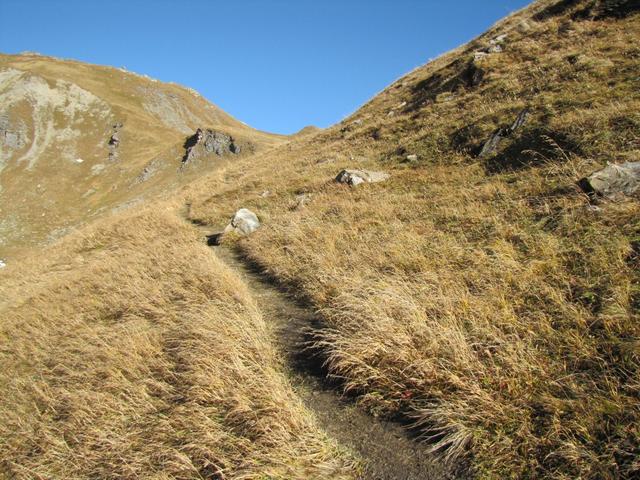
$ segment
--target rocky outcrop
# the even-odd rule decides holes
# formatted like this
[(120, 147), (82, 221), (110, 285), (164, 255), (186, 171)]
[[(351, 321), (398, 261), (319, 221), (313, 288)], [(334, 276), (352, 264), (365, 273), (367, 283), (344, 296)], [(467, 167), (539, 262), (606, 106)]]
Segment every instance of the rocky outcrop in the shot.
[(505, 138), (509, 137), (516, 131), (523, 126), (527, 119), (529, 114), (529, 109), (525, 107), (519, 114), (511, 126), (502, 127), (498, 128), (484, 144), (479, 155), (481, 157), (485, 157), (495, 152), (500, 144)]
[(136, 178), (133, 183), (140, 183), (145, 182), (154, 176), (159, 170), (162, 163), (161, 159), (154, 159), (145, 166), (140, 174)]
[(224, 133), (209, 129), (204, 130), (199, 128), (194, 134), (186, 139), (184, 146), (185, 150), (185, 154), (182, 161), (183, 166), (187, 165), (195, 160), (211, 155), (223, 156), (229, 154), (239, 154), (242, 148), (234, 141), (233, 137)]
[(613, 197), (621, 195), (635, 195), (640, 189), (640, 162), (628, 162), (621, 164), (609, 164), (604, 168), (580, 180), (578, 184), (586, 194), (606, 197)]
[(145, 110), (168, 128), (173, 130), (177, 130), (187, 135), (192, 129), (189, 125), (198, 124), (202, 124), (203, 119), (193, 113), (191, 109), (186, 105), (183, 98), (175, 93), (161, 87), (147, 85), (137, 87), (137, 89)]
[(344, 169), (336, 176), (335, 181), (354, 187), (362, 183), (374, 183), (383, 181), (389, 178), (391, 176), (384, 172), (350, 169)]
[(18, 150), (27, 145), (27, 139), (26, 128), (25, 123), (21, 121), (16, 125), (10, 124), (8, 115), (4, 114), (0, 116), (0, 146), (13, 150)]
[(489, 45), (479, 50), (474, 53), (474, 61), (480, 60), (490, 54), (502, 53), (504, 49), (504, 43), (507, 37), (507, 34), (502, 34), (493, 38), (489, 41)]
[(0, 171), (2, 171), (14, 154), (16, 152), (24, 148), (29, 142), (27, 135), (27, 128), (24, 122), (20, 120), (16, 123), (11, 122), (8, 114), (0, 114)]
[(118, 160), (118, 148), (120, 144), (120, 130), (124, 125), (120, 122), (116, 122), (112, 128), (113, 132), (108, 141), (109, 157), (109, 161), (114, 161)]

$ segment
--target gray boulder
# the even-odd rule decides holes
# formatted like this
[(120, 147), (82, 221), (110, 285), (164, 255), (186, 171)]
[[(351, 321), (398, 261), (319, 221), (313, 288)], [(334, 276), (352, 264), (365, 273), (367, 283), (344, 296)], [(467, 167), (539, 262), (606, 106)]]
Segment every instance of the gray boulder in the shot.
[(622, 164), (609, 164), (604, 168), (580, 180), (578, 184), (587, 194), (607, 197), (611, 197), (619, 194), (632, 195), (636, 193), (640, 188), (640, 162), (627, 162)]
[(260, 227), (260, 223), (258, 218), (255, 213), (254, 213), (248, 209), (242, 208), (237, 211), (233, 217), (229, 225), (225, 229), (225, 233), (232, 230), (242, 235), (248, 235), (252, 233)]
[(241, 150), (241, 146), (230, 135), (210, 129), (205, 130), (198, 128), (194, 135), (187, 138), (184, 144), (185, 152), (182, 161), (182, 167), (198, 159), (207, 157), (211, 155), (222, 156), (229, 154), (239, 154)]
[(0, 259), (0, 269), (6, 267), (6, 262), (4, 260)]
[(354, 187), (362, 183), (374, 183), (383, 181), (389, 178), (391, 176), (384, 172), (349, 169), (344, 169), (336, 176), (335, 181)]
[(492, 45), (496, 45), (504, 43), (504, 42), (508, 36), (507, 34), (503, 34), (499, 35), (490, 40), (490, 44)]

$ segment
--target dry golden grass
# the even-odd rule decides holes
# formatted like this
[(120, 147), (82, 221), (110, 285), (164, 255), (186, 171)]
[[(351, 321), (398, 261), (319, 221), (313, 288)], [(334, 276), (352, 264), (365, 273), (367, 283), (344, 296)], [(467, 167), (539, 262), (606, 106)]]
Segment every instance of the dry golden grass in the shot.
[(11, 478), (204, 478), (234, 479), (351, 478), (355, 468), (352, 460), (325, 437), (289, 385), (272, 344), (271, 336), (244, 284), (201, 243), (193, 229), (160, 204), (137, 213), (122, 213), (76, 234), (2, 272), (2, 304), (0, 308), (0, 419), (0, 476)]
[[(451, 458), (470, 454), (481, 478), (633, 478), (640, 474), (640, 371), (638, 247), (640, 208), (637, 199), (592, 206), (574, 182), (609, 161), (638, 160), (640, 150), (639, 15), (623, 19), (571, 20), (570, 15), (590, 2), (567, 2), (567, 10), (535, 20), (532, 16), (555, 2), (544, 1), (498, 24), (486, 35), (399, 80), (340, 125), (228, 168), (224, 181), (201, 181), (187, 194), (192, 218), (221, 227), (237, 207), (252, 208), (265, 226), (236, 247), (316, 306), (326, 323), (317, 333), (330, 372), (344, 380), (344, 388), (359, 395), (360, 403), (373, 412), (410, 417), (430, 447)], [(533, 111), (529, 123), (493, 157), (478, 160), (474, 152), (497, 126), (510, 123), (526, 104)], [(475, 49), (504, 31), (509, 33), (504, 52), (481, 61), (486, 74), (479, 86), (456, 83)], [(389, 182), (350, 189), (331, 182), (337, 171), (351, 166), (391, 172)], [(305, 192), (312, 196), (308, 206), (295, 209), (295, 195)], [(419, 154), (418, 164), (401, 163), (408, 152)]]
[[(249, 207), (260, 215), (264, 227), (248, 238), (230, 242), (319, 309), (325, 324), (315, 333), (329, 371), (373, 413), (410, 418), (429, 447), (452, 459), (469, 455), (480, 478), (629, 479), (640, 475), (640, 263), (640, 207), (637, 199), (591, 204), (575, 185), (577, 179), (610, 161), (637, 160), (640, 153), (639, 15), (596, 20), (570, 16), (594, 2), (544, 1), (498, 24), (484, 36), (397, 81), (342, 124), (328, 130), (299, 137), (273, 151), (246, 158), (182, 192), (169, 210), (163, 203), (136, 213), (123, 213), (72, 236), (47, 251), (12, 262), (0, 275), (0, 388), (0, 471), (8, 477), (35, 478), (137, 477), (174, 478), (338, 478), (354, 472), (353, 462), (321, 433), (287, 383), (266, 327), (244, 285), (212, 255), (177, 214), (183, 199), (191, 204), (190, 217), (221, 227), (238, 207)], [(494, 156), (480, 160), (474, 152), (497, 126), (509, 124), (525, 105), (533, 112), (527, 125)], [(477, 86), (468, 83), (465, 72), (474, 51), (504, 31), (509, 35), (504, 52), (481, 60), (484, 78)], [(331, 180), (344, 167), (383, 169), (393, 174), (387, 182), (350, 189)], [(564, 10), (533, 18), (552, 4), (565, 4)], [(308, 205), (297, 208), (296, 194), (310, 194)], [(415, 164), (401, 162), (409, 152), (420, 155)]]
[[(282, 142), (282, 136), (258, 131), (233, 118), (194, 92), (178, 85), (157, 81), (115, 68), (41, 56), (0, 54), (0, 69), (5, 76), (8, 71), (24, 72), (19, 80), (3, 80), (2, 93), (3, 113), (14, 127), (23, 123), (28, 141), (18, 150), (5, 149), (0, 164), (0, 255), (5, 259), (19, 253), (24, 248), (44, 244), (52, 237), (57, 238), (72, 228), (94, 219), (125, 203), (148, 199), (159, 192), (167, 192), (216, 167), (224, 159), (210, 158), (179, 172), (186, 138), (198, 128), (213, 128), (233, 136), (245, 148), (241, 155), (249, 154), (252, 147), (258, 151)], [(110, 159), (108, 143), (116, 123), (121, 123), (117, 160)], [(138, 178), (147, 168), (150, 173), (144, 182)], [(87, 97), (94, 100), (85, 108)], [(30, 81), (40, 86), (29, 88)], [(75, 163), (76, 157), (83, 160), (82, 164)]]

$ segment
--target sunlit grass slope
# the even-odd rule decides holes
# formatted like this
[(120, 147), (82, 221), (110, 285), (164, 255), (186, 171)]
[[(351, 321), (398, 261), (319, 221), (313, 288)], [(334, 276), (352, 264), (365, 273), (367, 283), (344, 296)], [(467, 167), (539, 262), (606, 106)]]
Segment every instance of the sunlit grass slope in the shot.
[(188, 479), (199, 478), (236, 479), (349, 478), (355, 470), (352, 461), (322, 434), (289, 385), (272, 344), (270, 329), (263, 321), (244, 284), (201, 243), (193, 229), (162, 206), (156, 205), (135, 213), (121, 213), (69, 237), (57, 245), (2, 271), (0, 290), (0, 478), (129, 478)]
[[(229, 168), (225, 182), (196, 182), (187, 196), (194, 219), (222, 227), (236, 208), (248, 207), (258, 214), (265, 227), (235, 246), (320, 310), (325, 323), (316, 333), (330, 373), (343, 380), (344, 389), (358, 395), (360, 404), (372, 412), (409, 418), (431, 448), (450, 458), (469, 457), (481, 478), (635, 478), (640, 475), (639, 206), (637, 198), (593, 202), (575, 185), (578, 179), (611, 162), (640, 161), (640, 17), (636, 1), (541, 1), (499, 23), (484, 36), (404, 76), (339, 125)], [(350, 166), (390, 172), (389, 181), (351, 188), (332, 182), (337, 172)], [(490, 156), (479, 158), (478, 151), (496, 128), (510, 125), (525, 107), (530, 110), (528, 121)], [(502, 51), (474, 59), (476, 51), (490, 47), (492, 39), (503, 34)], [(409, 154), (417, 154), (417, 161), (405, 161)], [(310, 198), (300, 207), (301, 194)]]

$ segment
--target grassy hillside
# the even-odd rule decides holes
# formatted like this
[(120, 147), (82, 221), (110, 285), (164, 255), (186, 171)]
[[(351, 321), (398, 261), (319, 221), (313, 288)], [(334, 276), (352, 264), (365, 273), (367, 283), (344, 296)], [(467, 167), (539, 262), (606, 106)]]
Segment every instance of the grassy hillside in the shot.
[[(371, 412), (410, 419), (429, 447), (450, 458), (470, 457), (481, 478), (633, 478), (640, 474), (640, 375), (638, 243), (640, 210), (637, 197), (608, 201), (588, 198), (575, 182), (610, 162), (640, 161), (640, 18), (637, 1), (541, 1), (501, 22), (483, 36), (401, 78), (341, 124), (227, 168), (225, 182), (197, 181), (187, 194), (192, 218), (220, 228), (238, 207), (255, 210), (265, 227), (233, 246), (320, 310), (325, 324), (315, 333), (329, 370)], [(341, 168), (384, 170), (392, 175), (387, 182), (350, 188), (332, 181)], [(481, 146), (498, 127), (511, 125), (524, 107), (529, 109), (528, 121), (491, 155), (479, 157)], [(498, 43), (502, 51), (476, 55)], [(306, 194), (308, 201), (300, 207), (297, 196)]]
[(271, 340), (271, 333), (242, 282), (199, 242), (195, 231), (160, 204), (136, 213), (120, 213), (43, 251), (41, 256), (22, 260), (20, 268), (6, 267), (0, 287), (0, 365), (0, 478), (207, 478), (228, 479), (353, 478), (354, 462), (327, 439), (291, 389)]
[[(15, 148), (1, 159), (3, 249), (16, 253), (0, 275), (0, 474), (9, 478), (358, 478), (359, 461), (328, 437), (295, 392), (260, 309), (264, 298), (252, 298), (242, 280), (216, 257), (182, 218), (187, 203), (190, 220), (221, 230), (239, 207), (257, 212), (263, 227), (246, 238), (227, 236), (224, 243), (318, 311), (320, 323), (312, 334), (329, 376), (368, 413), (407, 421), (430, 449), (455, 463), (470, 464), (475, 478), (568, 479), (631, 479), (640, 476), (640, 208), (637, 195), (609, 200), (585, 195), (577, 180), (608, 164), (640, 160), (640, 6), (636, 0), (542, 0), (502, 21), (484, 35), (401, 78), (340, 124), (325, 130), (308, 129), (287, 141), (245, 127), (179, 86), (164, 85), (114, 69), (30, 56), (0, 58), (0, 95), (30, 87), (45, 104), (13, 102), (7, 122), (30, 141), (4, 136)], [(256, 149), (177, 174), (186, 137), (196, 127), (219, 129)], [(17, 246), (41, 242), (53, 228), (77, 223), (144, 194), (148, 205), (104, 216), (50, 246), (18, 255)], [(386, 181), (351, 188), (333, 181), (342, 168), (362, 168), (390, 173)], [(488, 138), (502, 126), (503, 132), (527, 111), (526, 121), (489, 154), (479, 155)], [(123, 124), (117, 159), (110, 164), (108, 140), (116, 123)], [(156, 158), (159, 173), (141, 182), (136, 180)], [(105, 164), (102, 176), (87, 176), (98, 163)], [(162, 191), (176, 192), (172, 201), (155, 198)]]
[(34, 55), (0, 55), (0, 259), (13, 255), (18, 249), (39, 244), (61, 236), (80, 223), (100, 215), (117, 206), (150, 197), (154, 192), (167, 191), (215, 167), (218, 162), (210, 160), (194, 168), (179, 172), (186, 138), (200, 128), (212, 128), (231, 136), (244, 148), (245, 155), (282, 141), (280, 137), (256, 131), (229, 116), (193, 91), (174, 84), (167, 84), (123, 70)]

